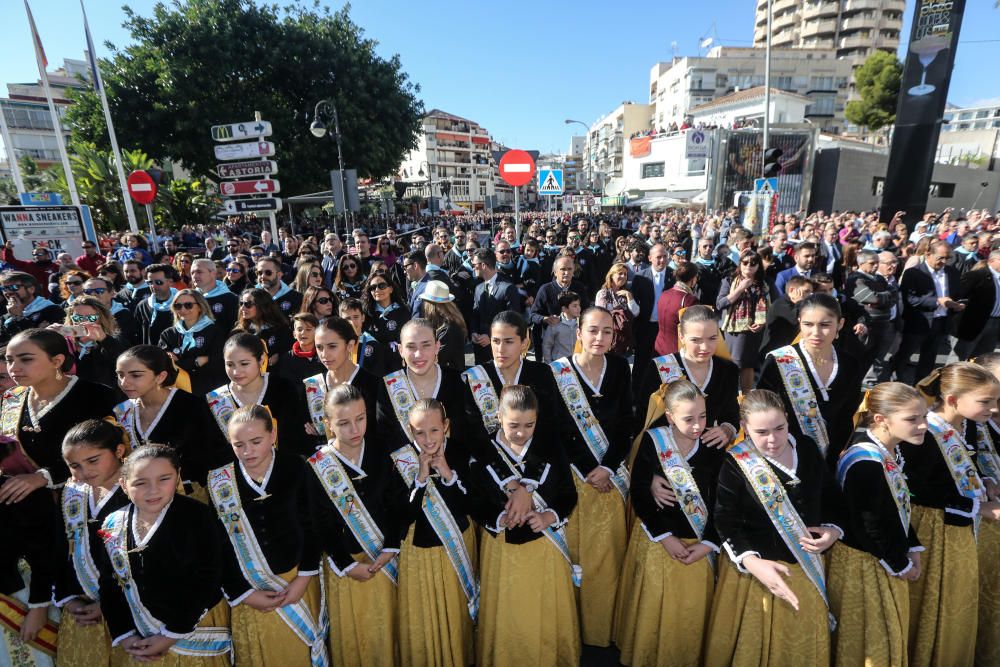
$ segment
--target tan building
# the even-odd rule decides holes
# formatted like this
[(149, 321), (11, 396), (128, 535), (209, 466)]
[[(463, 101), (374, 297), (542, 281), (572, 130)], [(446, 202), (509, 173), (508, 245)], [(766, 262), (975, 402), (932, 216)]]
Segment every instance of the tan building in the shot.
[[(835, 49), (838, 58), (845, 59), (857, 68), (876, 49), (896, 54), (900, 41), (905, 0), (772, 0), (772, 48)], [(755, 13), (754, 46), (765, 47), (767, 34), (767, 0), (757, 0)]]
[(620, 106), (591, 125), (585, 143), (581, 168), (595, 191), (612, 196), (620, 194), (624, 189), (623, 169), (625, 148), (632, 134), (651, 130), (651, 105), (624, 101)]

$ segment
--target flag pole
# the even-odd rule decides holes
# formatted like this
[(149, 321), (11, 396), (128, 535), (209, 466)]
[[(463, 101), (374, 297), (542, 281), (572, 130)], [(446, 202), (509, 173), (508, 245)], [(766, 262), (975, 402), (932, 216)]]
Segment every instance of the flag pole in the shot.
[(26, 192), (22, 178), (16, 154), (12, 145), (6, 120), (4, 109), (0, 104), (0, 136), (2, 136), (9, 167), (16, 187), (19, 193)]
[(77, 207), (81, 204), (72, 171), (59, 118), (53, 99), (47, 76), (47, 62), (28, 1), (24, 0), (32, 33), (36, 57), (41, 81), (52, 119), (55, 136), (60, 153), (67, 184), (73, 204)]
[(90, 64), (93, 74), (95, 87), (100, 96), (114, 158), (124, 206), (132, 233), (140, 234), (136, 217), (128, 191), (122, 156), (118, 143), (110, 112), (102, 77), (98, 65), (97, 56), (89, 26), (83, 0), (80, 0), (83, 16)]

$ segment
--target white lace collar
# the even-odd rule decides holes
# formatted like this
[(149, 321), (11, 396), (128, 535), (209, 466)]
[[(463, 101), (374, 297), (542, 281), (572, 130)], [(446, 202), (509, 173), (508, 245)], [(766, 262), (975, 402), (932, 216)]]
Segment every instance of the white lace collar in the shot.
[(330, 445), (333, 452), (341, 461), (358, 475), (358, 479), (362, 479), (368, 476), (363, 469), (363, 464), (365, 453), (365, 441), (363, 440), (361, 444), (358, 460), (356, 464), (339, 451), (336, 447), (333, 440), (331, 440)]
[(160, 526), (173, 501), (171, 500), (160, 512), (154, 522), (149, 528), (145, 536), (141, 540), (138, 534), (137, 525), (137, 509), (133, 510), (132, 520), (131, 524), (132, 534), (136, 544), (136, 549), (140, 550), (146, 547), (153, 536)]
[(94, 487), (88, 486), (87, 499), (88, 497), (89, 515), (90, 519), (96, 520), (96, 518), (114, 495), (120, 490), (120, 485), (117, 482), (103, 497), (100, 501), (95, 502), (96, 495)]
[[(351, 374), (342, 384), (351, 384), (357, 375), (360, 369), (359, 365), (355, 364), (355, 368)], [(329, 391), (330, 386), (329, 381), (329, 377), (330, 371), (325, 371), (322, 375), (325, 390)]]
[[(437, 398), (441, 385), (443, 377), (443, 373), (440, 365), (436, 363), (435, 366), (435, 371), (437, 375), (433, 391), (428, 398)], [(411, 380), (410, 373), (408, 369), (405, 374), (407, 381), (410, 386), (411, 392), (418, 401), (422, 397), (418, 395), (418, 393), (414, 384)]]
[[(520, 359), (518, 368), (513, 380), (513, 385), (520, 384), (519, 380), (524, 367), (524, 360)], [(493, 364), (502, 387), (507, 386), (503, 374), (496, 361), (494, 359)]]
[(822, 382), (809, 353), (802, 349), (800, 343), (801, 355), (809, 369), (817, 387), (818, 387), (824, 401), (830, 401), (828, 391), (837, 377), (839, 366), (839, 361), (837, 353), (835, 349), (831, 349), (833, 357), (833, 367), (829, 377), (825, 383)]
[(714, 369), (714, 356), (709, 358), (708, 366), (708, 370), (703, 383), (704, 384), (698, 385), (693, 376), (686, 360), (683, 354), (678, 351), (677, 357), (679, 357), (681, 363), (684, 368), (687, 379), (696, 385), (703, 395), (707, 396), (706, 389), (711, 380)]
[(571, 355), (570, 359), (580, 378), (588, 387), (590, 387), (596, 397), (601, 397), (600, 389), (602, 386), (608, 364), (606, 355), (602, 357), (602, 367), (598, 379), (597, 386), (591, 383), (588, 377), (579, 364), (575, 361), (575, 355)]
[[(264, 405), (263, 400), (268, 388), (269, 377), (269, 373), (264, 373), (262, 376), (263, 384), (260, 393), (254, 403), (258, 405)], [(244, 406), (240, 402), (233, 388), (232, 381), (228, 385), (230, 394), (237, 408)]]
[[(56, 396), (36, 413), (32, 408), (32, 403), (30, 393), (26, 400), (28, 415), (31, 422), (35, 429), (40, 429), (40, 421), (60, 403), (69, 393), (79, 380), (79, 376), (70, 376), (69, 381), (64, 389)], [(31, 392), (35, 391), (32, 388)]]
[(143, 442), (147, 442), (150, 436), (157, 426), (170, 404), (178, 389), (171, 387), (166, 398), (151, 422), (148, 428), (143, 430), (141, 424), (141, 416), (139, 408), (139, 399), (133, 399), (133, 405), (135, 410), (134, 421), (135, 431)]
[(266, 492), (266, 488), (274, 468), (276, 457), (275, 453), (272, 449), (271, 459), (262, 480), (259, 484), (255, 481), (246, 468), (242, 461), (237, 461), (240, 471), (248, 485), (256, 492), (260, 498), (270, 495)]

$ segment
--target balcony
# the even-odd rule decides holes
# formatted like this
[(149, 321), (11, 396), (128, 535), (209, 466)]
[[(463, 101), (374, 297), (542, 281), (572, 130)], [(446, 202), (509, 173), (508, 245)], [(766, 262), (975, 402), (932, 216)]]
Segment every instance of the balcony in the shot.
[(841, 38), (838, 43), (838, 49), (851, 49), (868, 48), (872, 46), (873, 42), (873, 38), (871, 35), (861, 34), (857, 34)]
[(879, 26), (879, 16), (862, 13), (846, 18), (842, 23), (842, 31), (846, 33), (857, 30), (866, 29), (877, 29)]
[(849, 14), (855, 12), (868, 10), (871, 11), (881, 12), (885, 8), (880, 0), (847, 0), (844, 6), (843, 14)]
[(837, 29), (837, 22), (834, 20), (816, 20), (805, 22), (801, 29), (802, 38), (816, 37), (834, 34)]
[(783, 12), (788, 11), (796, 14), (800, 0), (774, 0), (772, 7), (772, 18)]
[(805, 4), (802, 11), (802, 15), (804, 20), (832, 17), (837, 17), (839, 14), (839, 2), (835, 0), (833, 1), (827, 1), (813, 2)]
[(797, 32), (790, 30), (783, 31), (785, 32), (772, 35), (772, 47), (777, 48), (794, 47), (797, 42)]

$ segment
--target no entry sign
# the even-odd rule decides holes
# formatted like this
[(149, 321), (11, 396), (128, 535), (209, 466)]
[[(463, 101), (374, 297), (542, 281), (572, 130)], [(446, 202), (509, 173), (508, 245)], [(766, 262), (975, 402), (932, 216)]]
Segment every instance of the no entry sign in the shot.
[(156, 183), (153, 179), (146, 171), (139, 170), (133, 172), (128, 176), (127, 185), (130, 196), (141, 205), (147, 205), (152, 203), (156, 197), (157, 189)]
[(514, 149), (506, 152), (501, 159), (499, 165), (499, 170), (501, 178), (510, 185), (516, 187), (524, 186), (533, 180), (536, 169), (536, 165), (530, 154), (524, 150)]

